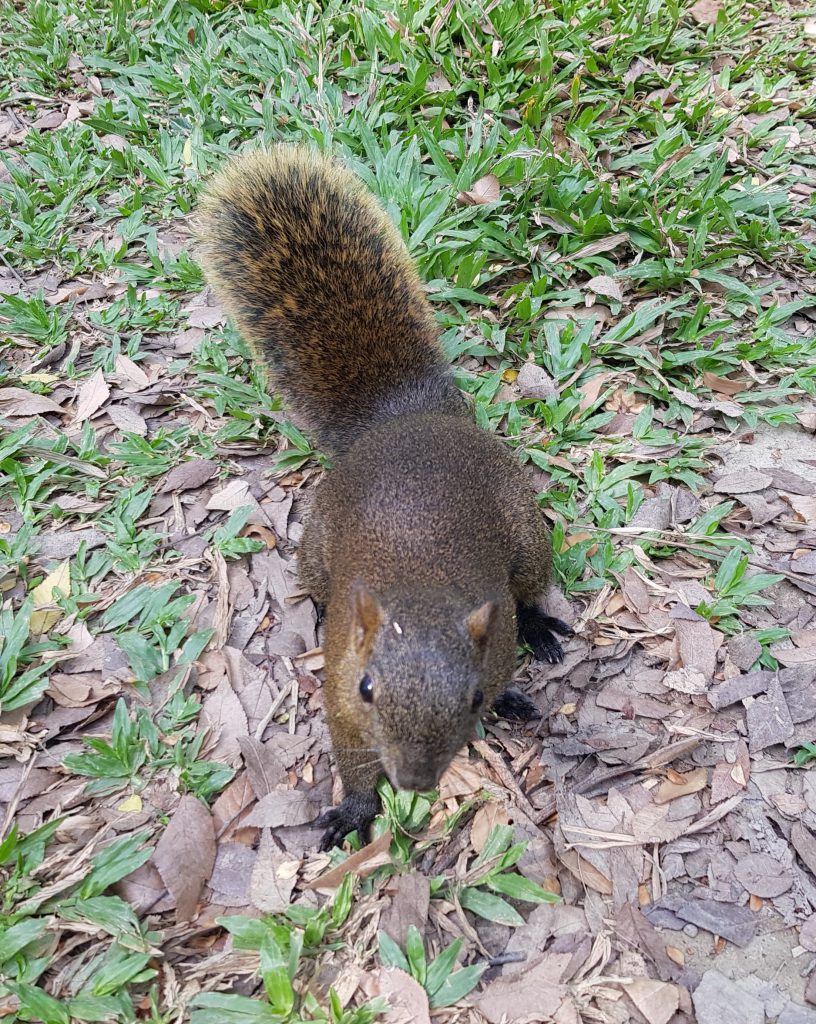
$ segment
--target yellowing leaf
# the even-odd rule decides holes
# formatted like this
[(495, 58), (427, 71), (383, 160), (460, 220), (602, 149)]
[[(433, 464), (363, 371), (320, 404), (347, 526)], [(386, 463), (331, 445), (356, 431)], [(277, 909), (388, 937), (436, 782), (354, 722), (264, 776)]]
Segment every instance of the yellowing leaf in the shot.
[(30, 593), (34, 603), (34, 609), (31, 616), (30, 625), (31, 634), (35, 636), (43, 636), (57, 623), (63, 614), (62, 609), (55, 607), (52, 594), (56, 588), (63, 596), (69, 596), (71, 592), (70, 585), (70, 559), (66, 559)]
[(50, 384), (58, 380), (58, 375), (46, 372), (35, 372), (21, 375), (20, 380), (23, 383), (35, 383)]
[(125, 813), (137, 813), (141, 811), (143, 806), (142, 799), (138, 794), (132, 794), (117, 805), (116, 810)]

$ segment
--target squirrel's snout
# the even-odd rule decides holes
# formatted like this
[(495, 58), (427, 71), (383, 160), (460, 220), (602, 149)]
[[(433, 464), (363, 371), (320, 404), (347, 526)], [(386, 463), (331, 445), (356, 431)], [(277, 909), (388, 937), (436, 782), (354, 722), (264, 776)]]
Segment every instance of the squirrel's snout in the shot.
[(432, 765), (415, 764), (397, 767), (393, 774), (392, 781), (397, 788), (402, 790), (423, 791), (434, 789), (438, 782), (441, 773)]

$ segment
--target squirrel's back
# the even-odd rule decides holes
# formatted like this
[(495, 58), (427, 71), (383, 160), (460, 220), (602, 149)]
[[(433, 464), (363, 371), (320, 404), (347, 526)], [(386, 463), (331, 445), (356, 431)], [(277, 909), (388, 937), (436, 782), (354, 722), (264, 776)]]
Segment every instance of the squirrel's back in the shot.
[(432, 313), (414, 265), (393, 223), (358, 177), (315, 151), (302, 147), (279, 146), (238, 157), (217, 175), (204, 195), (199, 223), (199, 254), (206, 276), (245, 337), (268, 362), (285, 397), (302, 414), (322, 445), (334, 452), (344, 451), (371, 424), (390, 416), (427, 410), (461, 413), (465, 409), (440, 346)]

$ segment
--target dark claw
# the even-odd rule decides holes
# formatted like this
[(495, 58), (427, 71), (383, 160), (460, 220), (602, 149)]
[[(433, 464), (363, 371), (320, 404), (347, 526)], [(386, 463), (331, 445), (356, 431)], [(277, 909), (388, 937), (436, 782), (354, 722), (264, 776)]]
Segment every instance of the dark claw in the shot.
[(540, 620), (543, 627), (562, 636), (569, 638), (575, 636), (575, 632), (573, 628), (558, 618), (546, 615), (541, 615)]
[(328, 810), (311, 823), (313, 827), (325, 829), (318, 848), (324, 852), (342, 844), (345, 837), (356, 830), (361, 840), (366, 843), (370, 826), (380, 809), (379, 798), (375, 790), (349, 794), (338, 807)]
[(493, 702), (493, 709), (496, 714), (504, 718), (525, 722), (541, 718), (542, 714), (532, 700), (521, 692), (512, 688), (508, 688)]
[(536, 659), (553, 664), (561, 662), (564, 657), (564, 651), (554, 633), (567, 637), (574, 635), (574, 630), (561, 620), (547, 615), (534, 606), (519, 605), (517, 610), (519, 638), (530, 646)]

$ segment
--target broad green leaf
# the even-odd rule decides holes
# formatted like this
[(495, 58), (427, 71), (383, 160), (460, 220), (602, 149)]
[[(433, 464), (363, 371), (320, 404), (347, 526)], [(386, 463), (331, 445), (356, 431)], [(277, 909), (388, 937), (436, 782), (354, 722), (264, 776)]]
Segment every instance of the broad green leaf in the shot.
[(484, 919), (511, 926), (517, 926), (523, 924), (524, 920), (516, 910), (504, 900), (499, 897), (480, 889), (471, 887), (463, 889), (459, 896), (461, 905)]

